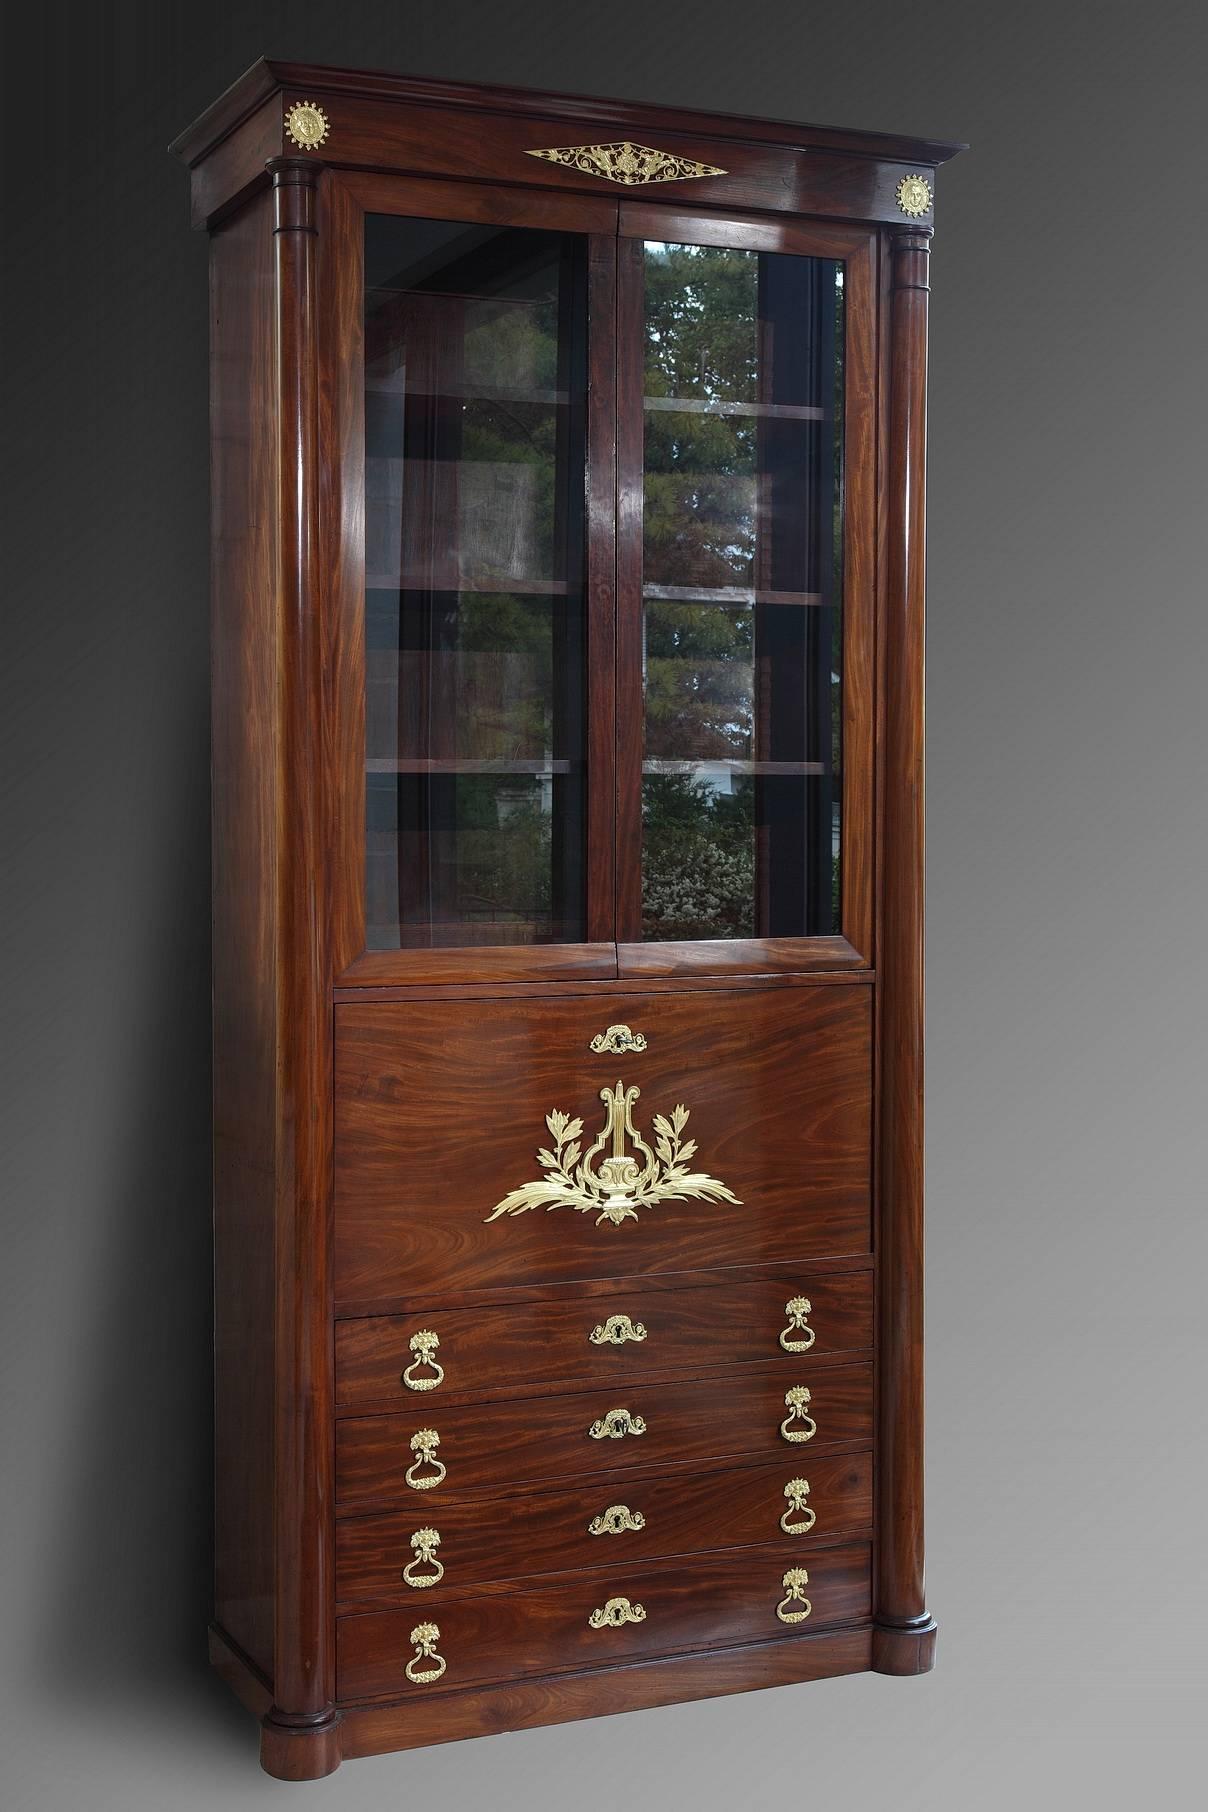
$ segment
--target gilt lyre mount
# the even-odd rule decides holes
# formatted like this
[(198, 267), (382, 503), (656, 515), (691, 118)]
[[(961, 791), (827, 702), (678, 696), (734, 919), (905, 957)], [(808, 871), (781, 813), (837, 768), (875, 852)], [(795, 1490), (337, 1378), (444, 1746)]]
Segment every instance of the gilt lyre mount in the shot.
[(689, 1199), (742, 1205), (730, 1189), (708, 1174), (691, 1170), (688, 1163), (697, 1151), (696, 1141), (682, 1137), (691, 1110), (677, 1103), (669, 1117), (657, 1113), (652, 1123), (656, 1149), (652, 1150), (633, 1124), (633, 1107), (641, 1091), (618, 1080), (616, 1086), (599, 1091), (606, 1110), (605, 1124), (587, 1150), (581, 1153), (582, 1121), (555, 1109), (545, 1117), (555, 1147), (538, 1149), (537, 1158), (546, 1175), (506, 1194), (487, 1217), (488, 1221), (542, 1207), (548, 1210), (561, 1207), (597, 1214), (596, 1225), (640, 1218), (636, 1209), (667, 1201)]

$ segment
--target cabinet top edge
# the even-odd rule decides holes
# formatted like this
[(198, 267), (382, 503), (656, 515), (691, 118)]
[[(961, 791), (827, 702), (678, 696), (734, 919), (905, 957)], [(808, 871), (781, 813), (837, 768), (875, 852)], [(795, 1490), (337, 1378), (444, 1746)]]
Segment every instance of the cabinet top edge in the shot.
[(302, 92), (306, 100), (336, 95), (353, 100), (487, 110), (587, 127), (597, 121), (611, 126), (707, 134), (797, 150), (826, 150), (850, 155), (919, 163), (933, 169), (969, 147), (962, 142), (776, 120), (635, 101), (341, 68), (263, 58), (255, 63), (170, 144), (169, 150), (192, 167), (203, 161), (212, 150), (269, 99), (286, 89)]

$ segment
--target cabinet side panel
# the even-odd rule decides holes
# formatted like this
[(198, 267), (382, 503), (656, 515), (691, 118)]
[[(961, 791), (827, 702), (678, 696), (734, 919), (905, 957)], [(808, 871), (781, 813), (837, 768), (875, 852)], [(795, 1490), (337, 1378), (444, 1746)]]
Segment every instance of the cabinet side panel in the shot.
[(273, 1672), (273, 1374), (277, 1084), (277, 971), (276, 938), (279, 647), (277, 631), (274, 250), (270, 197), (265, 194), (214, 235), (211, 258), (212, 680), (215, 1192), (216, 1620), (269, 1680)]

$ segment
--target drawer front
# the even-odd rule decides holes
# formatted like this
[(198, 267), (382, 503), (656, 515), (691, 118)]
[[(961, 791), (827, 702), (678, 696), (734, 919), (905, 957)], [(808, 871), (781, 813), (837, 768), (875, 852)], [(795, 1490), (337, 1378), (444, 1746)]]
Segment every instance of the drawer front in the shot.
[[(336, 1301), (346, 1313), (459, 1289), (561, 1282), (865, 1253), (870, 1250), (871, 991), (850, 985), (612, 996), (603, 1004), (581, 996), (499, 1001), (341, 1004), (336, 1011)], [(609, 1017), (624, 1018), (644, 1049), (628, 1049)]]
[[(787, 1452), (776, 1464), (705, 1473), (687, 1469), (673, 1476), (630, 1475), (618, 1481), (606, 1476), (593, 1485), (506, 1498), (461, 1498), (447, 1503), (414, 1501), (405, 1511), (340, 1520), (336, 1537), (337, 1596), (341, 1603), (417, 1598), (440, 1587), (454, 1589), (498, 1580), (647, 1561), (741, 1544), (782, 1544), (787, 1566), (821, 1541), (867, 1534), (872, 1518), (872, 1462), (870, 1454), (796, 1456)], [(437, 1543), (422, 1540), (425, 1531), (435, 1531)]]
[(721, 1645), (810, 1633), (818, 1628), (866, 1619), (870, 1613), (870, 1560), (867, 1545), (816, 1550), (788, 1582), (784, 1551), (756, 1549), (681, 1561), (673, 1567), (616, 1567), (571, 1584), (453, 1596), (434, 1590), (412, 1608), (345, 1615), (337, 1620), (337, 1696), (343, 1701), (400, 1696)]
[(341, 1407), (370, 1402), (412, 1403), (422, 1394), (432, 1406), (460, 1392), (485, 1395), (502, 1386), (560, 1384), (568, 1388), (645, 1382), (703, 1366), (766, 1360), (786, 1352), (836, 1353), (870, 1348), (872, 1341), (872, 1276), (869, 1271), (813, 1277), (803, 1265), (776, 1281), (675, 1291), (618, 1290), (617, 1297), (346, 1320), (336, 1325), (336, 1400)]
[(788, 1359), (771, 1367), (750, 1367), (687, 1383), (475, 1404), (440, 1406), (421, 1399), (411, 1413), (343, 1418), (336, 1428), (337, 1509), (341, 1514), (411, 1501), (423, 1505), (423, 1522), (433, 1522), (437, 1505), (468, 1489), (507, 1495), (515, 1485), (749, 1454), (762, 1460), (789, 1453), (796, 1458), (836, 1443), (867, 1444), (871, 1438), (872, 1393), (869, 1363), (825, 1367)]

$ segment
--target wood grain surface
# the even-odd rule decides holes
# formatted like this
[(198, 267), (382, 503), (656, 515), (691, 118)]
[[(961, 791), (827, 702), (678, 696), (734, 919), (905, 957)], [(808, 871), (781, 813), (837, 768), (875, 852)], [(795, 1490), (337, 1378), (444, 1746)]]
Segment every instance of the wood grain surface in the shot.
[[(613, 1301), (589, 1298), (534, 1304), (342, 1320), (336, 1327), (336, 1395), (338, 1411), (369, 1405), (412, 1406), (418, 1398), (402, 1378), (414, 1355), (408, 1342), (422, 1328), (437, 1334), (443, 1381), (423, 1397), (434, 1409), (451, 1395), (468, 1392), (482, 1398), (518, 1383), (567, 1389), (648, 1383), (677, 1373), (781, 1357), (780, 1334), (794, 1341), (809, 1337), (789, 1326), (786, 1302), (802, 1296), (812, 1305), (806, 1322), (815, 1339), (809, 1349), (815, 1356), (870, 1348), (872, 1343), (872, 1275), (866, 1271), (815, 1276), (807, 1261), (775, 1282), (736, 1282), (679, 1291), (622, 1290)], [(609, 1318), (623, 1315), (643, 1337), (616, 1344), (606, 1336)]]
[[(598, 1057), (589, 1046), (608, 1024), (581, 999), (509, 1002), (341, 1005), (336, 1012), (336, 1303), (449, 1287), (575, 1279), (868, 1251), (870, 1240), (871, 1104), (871, 1003), (866, 990), (821, 989), (801, 994), (760, 990), (716, 1000), (684, 993), (628, 1002), (627, 1020), (649, 1040), (644, 1052)], [(685, 1132), (700, 1143), (692, 1164), (729, 1187), (741, 1202), (667, 1201), (640, 1210), (640, 1221), (598, 1225), (594, 1214), (544, 1209), (488, 1221), (505, 1194), (542, 1174), (536, 1152), (551, 1141), (545, 1118), (554, 1108), (583, 1119), (585, 1141), (604, 1123), (600, 1089), (620, 1081), (641, 1087), (634, 1120), (649, 1132), (652, 1116), (684, 1102), (691, 1114)]]
[(275, 612), (275, 267), (271, 201), (267, 193), (214, 236), (211, 248), (211, 413), (213, 426), (212, 503), (214, 530), (211, 625), (212, 670), (215, 1397), (215, 1607), (219, 1622), (270, 1680), (274, 1655), (274, 1508), (272, 1488), (274, 1324), (277, 1181), (271, 1160), (277, 1137), (277, 952), (273, 875), (278, 835), (274, 767), (280, 652)]
[(886, 592), (887, 634), (893, 653), (886, 690), (886, 777), (880, 1045), (878, 1219), (878, 1304), (881, 1371), (878, 1407), (878, 1526), (876, 1618), (889, 1637), (873, 1655), (886, 1672), (913, 1672), (930, 1663), (935, 1629), (926, 1607), (923, 1558), (923, 1420), (924, 808), (924, 694), (925, 461), (929, 232), (896, 234), (889, 250), (891, 376), (889, 399)]
[(273, 1720), (289, 1729), (330, 1722), (333, 1687), (329, 1510), (332, 1488), (331, 1418), (333, 1377), (330, 1292), (332, 972), (326, 899), (314, 886), (329, 841), (323, 740), (315, 735), (325, 695), (322, 599), (324, 566), (320, 535), (320, 464), (318, 352), (318, 171), (304, 161), (285, 157), (273, 163), (273, 240), (276, 256), (276, 376), (279, 409), (276, 469), (280, 542), (276, 604), (281, 654), (277, 733), (261, 758), (272, 764), (277, 820), (275, 899), (277, 940), (277, 1187), (273, 1482), (275, 1525), (276, 1610)]
[[(781, 1461), (714, 1471), (683, 1468), (670, 1474), (609, 1477), (559, 1490), (515, 1493), (505, 1498), (448, 1498), (440, 1489), (414, 1495), (404, 1511), (340, 1520), (336, 1537), (337, 1600), (346, 1605), (368, 1601), (417, 1602), (429, 1591), (408, 1586), (402, 1570), (413, 1558), (411, 1535), (423, 1525), (438, 1529), (445, 1586), (455, 1589), (496, 1580), (592, 1568), (772, 1542), (783, 1547), (785, 1566), (807, 1563), (809, 1550), (837, 1538), (867, 1534), (871, 1526), (872, 1463), (870, 1454), (825, 1455), (786, 1451)], [(784, 1485), (802, 1477), (809, 1485), (807, 1503), (817, 1519), (807, 1533), (785, 1533), (779, 1528), (782, 1515), (794, 1524), (808, 1519), (789, 1507)], [(613, 1506), (624, 1506), (642, 1526), (592, 1532), (591, 1526)]]
[[(341, 1515), (419, 1500), (404, 1478), (415, 1457), (409, 1442), (418, 1429), (433, 1428), (440, 1434), (439, 1457), (447, 1469), (447, 1496), (471, 1487), (504, 1496), (513, 1484), (622, 1472), (628, 1468), (697, 1463), (729, 1455), (802, 1457), (845, 1444), (866, 1444), (871, 1437), (872, 1376), (870, 1363), (831, 1364), (806, 1358), (706, 1375), (691, 1383), (645, 1385), (501, 1402), (487, 1409), (474, 1401), (444, 1408), (419, 1397), (408, 1413), (344, 1418), (336, 1424), (336, 1505)], [(800, 1384), (811, 1389), (809, 1411), (818, 1431), (808, 1442), (793, 1445), (781, 1439), (778, 1428), (786, 1416), (785, 1392)], [(594, 1439), (589, 1431), (613, 1409), (625, 1409), (645, 1423), (644, 1433)]]
[[(404, 1668), (416, 1651), (410, 1632), (422, 1620), (439, 1625), (438, 1651), (448, 1664), (441, 1685), (470, 1684), (590, 1665), (608, 1666), (639, 1657), (754, 1639), (790, 1638), (804, 1629), (857, 1621), (869, 1616), (870, 1562), (867, 1545), (818, 1550), (809, 1560), (806, 1592), (811, 1608), (806, 1624), (785, 1625), (775, 1612), (785, 1593), (783, 1577), (787, 1565), (782, 1547), (680, 1560), (673, 1567), (625, 1566), (566, 1584), (529, 1587), (519, 1591), (481, 1591), (454, 1597), (438, 1589), (415, 1595), (422, 1603), (399, 1610), (356, 1613), (337, 1619), (337, 1683), (341, 1700), (423, 1694), (425, 1687), (408, 1681)], [(643, 1620), (602, 1628), (590, 1628), (590, 1615), (614, 1597), (625, 1597), (645, 1611)]]

